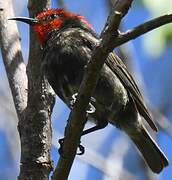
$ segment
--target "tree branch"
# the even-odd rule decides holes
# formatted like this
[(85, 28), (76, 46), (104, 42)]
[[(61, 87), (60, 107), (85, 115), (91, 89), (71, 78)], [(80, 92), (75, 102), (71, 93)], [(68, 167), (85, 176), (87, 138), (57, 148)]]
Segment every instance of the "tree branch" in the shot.
[(125, 43), (142, 35), (159, 27), (169, 23), (172, 23), (172, 14), (168, 14), (161, 16), (157, 18), (151, 20), (140, 25), (135, 27), (135, 28), (132, 29), (127, 31), (127, 32), (119, 34), (119, 35), (116, 39), (112, 40), (111, 41), (109, 47), (110, 45), (112, 49)]
[[(30, 37), (29, 58), (27, 67), (28, 85), (28, 100), (27, 107), (25, 113), (25, 119), (19, 123), (19, 129), (21, 141), (21, 162), (19, 179), (23, 180), (24, 179), (30, 179), (45, 180), (49, 179), (49, 175), (52, 169), (52, 163), (50, 157), (50, 152), (52, 136), (51, 121), (50, 119), (52, 110), (54, 103), (54, 92), (52, 92), (48, 83), (42, 76), (41, 69), (42, 51), (39, 44), (36, 40), (35, 34), (30, 29)], [(42, 12), (46, 8), (50, 7), (50, 0), (29, 0), (28, 5), (29, 13), (30, 17), (34, 17), (38, 12)]]
[(122, 18), (127, 12), (133, 0), (119, 0), (116, 4), (113, 12), (109, 17), (103, 32), (102, 31), (101, 37), (102, 39), (100, 43), (93, 52), (92, 59), (88, 65), (87, 70), (86, 68), (86, 73), (80, 87), (77, 100), (69, 117), (69, 120), (66, 129), (65, 134), (65, 138), (63, 148), (63, 156), (60, 156), (57, 166), (53, 175), (53, 180), (67, 180), (72, 164), (74, 160), (77, 149), (84, 126), (86, 122), (86, 110), (92, 94), (96, 85), (99, 75), (99, 73), (108, 55), (111, 50), (108, 46), (109, 40), (113, 39), (117, 36), (117, 32), (119, 24)]
[(20, 39), (16, 23), (15, 21), (8, 21), (7, 18), (9, 17), (13, 17), (14, 15), (12, 4), (11, 0), (5, 0), (7, 1), (0, 0), (0, 43), (2, 54), (3, 60), (5, 67), (6, 71), (14, 102), (18, 117), (21, 121), (23, 115), (23, 111), (25, 110), (27, 103), (27, 84), (26, 67), (24, 63), (21, 51)]

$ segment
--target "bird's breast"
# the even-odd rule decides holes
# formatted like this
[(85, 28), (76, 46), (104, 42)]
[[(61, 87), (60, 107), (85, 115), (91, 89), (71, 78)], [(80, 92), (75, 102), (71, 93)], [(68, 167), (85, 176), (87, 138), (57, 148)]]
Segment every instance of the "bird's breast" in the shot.
[[(77, 93), (80, 85), (83, 78), (85, 66), (91, 58), (92, 52), (91, 46), (86, 46), (88, 45), (83, 43), (86, 41), (79, 40), (78, 37), (73, 37), (60, 39), (60, 35), (55, 44), (49, 43), (49, 48), (45, 53), (43, 62), (45, 71), (45, 75), (46, 75), (50, 84), (58, 96), (69, 106), (73, 94)], [(95, 89), (93, 96), (96, 101), (95, 105), (96, 111), (93, 116), (94, 116), (98, 119), (104, 116), (107, 118), (112, 118), (116, 114), (123, 108), (124, 108), (127, 103), (128, 99), (128, 95), (126, 90), (121, 82), (112, 70), (105, 64), (100, 72), (100, 76)]]

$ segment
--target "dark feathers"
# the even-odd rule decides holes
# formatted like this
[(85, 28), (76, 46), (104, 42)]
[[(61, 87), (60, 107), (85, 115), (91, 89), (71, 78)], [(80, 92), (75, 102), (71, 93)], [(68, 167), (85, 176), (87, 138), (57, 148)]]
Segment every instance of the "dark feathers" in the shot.
[[(126, 133), (132, 140), (142, 154), (147, 163), (153, 172), (159, 173), (164, 167), (168, 165), (168, 161), (158, 146), (150, 136), (144, 126), (142, 120), (141, 116), (145, 119), (153, 130), (157, 131), (157, 127), (153, 121), (149, 112), (144, 102), (143, 98), (139, 89), (131, 75), (122, 61), (116, 54), (110, 53), (100, 73), (100, 76), (95, 90), (93, 96), (96, 100), (95, 106), (96, 112), (91, 117), (97, 125), (107, 121), (126, 132)], [(51, 86), (59, 97), (70, 107), (70, 101), (73, 94), (77, 93), (84, 74), (84, 67), (91, 59), (92, 51), (99, 40), (93, 31), (80, 23), (76, 23), (76, 19), (71, 23), (72, 19), (64, 22), (62, 28), (53, 30), (48, 36), (44, 47), (43, 68)]]

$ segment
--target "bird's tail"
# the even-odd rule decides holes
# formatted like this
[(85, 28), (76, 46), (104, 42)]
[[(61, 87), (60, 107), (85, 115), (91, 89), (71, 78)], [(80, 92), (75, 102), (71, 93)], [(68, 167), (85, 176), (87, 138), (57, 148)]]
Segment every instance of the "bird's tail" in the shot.
[(162, 169), (168, 165), (168, 161), (166, 157), (162, 151), (161, 150), (156, 143), (149, 134), (148, 132), (142, 124), (141, 127), (140, 126), (139, 131), (136, 130), (133, 137), (133, 134), (127, 133), (135, 144), (143, 156), (146, 162), (153, 172), (157, 173), (161, 172)]

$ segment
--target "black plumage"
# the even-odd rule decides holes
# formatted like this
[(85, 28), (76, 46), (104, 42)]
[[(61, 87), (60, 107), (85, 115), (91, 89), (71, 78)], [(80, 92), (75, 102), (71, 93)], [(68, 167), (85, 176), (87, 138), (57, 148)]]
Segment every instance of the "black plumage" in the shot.
[[(158, 146), (148, 133), (143, 124), (143, 118), (146, 120), (153, 130), (157, 131), (156, 125), (154, 123), (147, 108), (144, 103), (142, 96), (134, 80), (121, 60), (116, 54), (110, 53), (101, 71), (99, 79), (95, 90), (93, 96), (96, 100), (95, 106), (97, 111), (91, 115), (93, 120), (99, 125), (104, 127), (105, 122), (108, 122), (125, 131), (135, 144), (143, 156), (149, 166), (153, 172), (159, 173), (164, 167), (168, 165), (168, 161)], [(83, 77), (85, 65), (91, 60), (92, 51), (99, 40), (95, 33), (78, 19), (69, 18), (63, 23), (60, 28), (56, 29), (49, 33), (45, 42), (44, 50), (43, 67), (45, 73), (52, 87), (58, 96), (70, 107), (70, 103), (72, 95), (78, 92), (78, 89)]]

